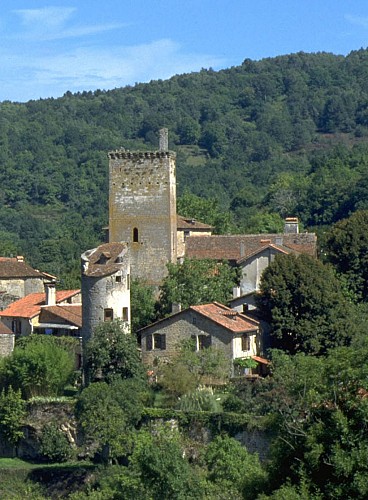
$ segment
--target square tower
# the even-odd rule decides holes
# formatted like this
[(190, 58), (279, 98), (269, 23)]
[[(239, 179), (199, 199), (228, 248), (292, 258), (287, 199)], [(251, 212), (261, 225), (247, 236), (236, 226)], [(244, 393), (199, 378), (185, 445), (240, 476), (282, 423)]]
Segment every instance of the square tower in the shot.
[(139, 278), (145, 280), (147, 284), (156, 287), (160, 285), (167, 272), (166, 266), (168, 262), (176, 263), (177, 257), (177, 228), (176, 205), (176, 156), (174, 152), (168, 151), (167, 136), (167, 130), (163, 128), (160, 132), (160, 150), (152, 152), (131, 152), (123, 149), (109, 153), (109, 242), (128, 242), (129, 248), (132, 279)]

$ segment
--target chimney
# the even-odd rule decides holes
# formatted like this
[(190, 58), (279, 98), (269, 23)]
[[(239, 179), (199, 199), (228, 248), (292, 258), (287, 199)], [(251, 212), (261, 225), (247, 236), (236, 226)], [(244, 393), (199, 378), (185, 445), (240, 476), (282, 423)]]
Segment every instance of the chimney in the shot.
[(284, 232), (286, 234), (298, 234), (299, 232), (299, 227), (298, 218), (296, 217), (287, 217), (286, 219), (285, 217)]
[(46, 305), (48, 306), (52, 306), (56, 305), (56, 288), (54, 283), (45, 283), (46, 301)]
[(241, 241), (240, 244), (240, 257), (244, 257), (245, 255), (245, 245), (243, 241)]
[(234, 298), (239, 298), (241, 295), (241, 288), (239, 287), (233, 287), (233, 298), (236, 299)]
[(168, 130), (167, 128), (163, 128), (159, 130), (159, 151), (168, 151)]
[(172, 302), (172, 314), (174, 314), (180, 312), (182, 308), (181, 305), (181, 303), (174, 302), (173, 304)]
[(24, 262), (24, 257), (22, 256), (17, 256), (16, 258), (18, 262)]

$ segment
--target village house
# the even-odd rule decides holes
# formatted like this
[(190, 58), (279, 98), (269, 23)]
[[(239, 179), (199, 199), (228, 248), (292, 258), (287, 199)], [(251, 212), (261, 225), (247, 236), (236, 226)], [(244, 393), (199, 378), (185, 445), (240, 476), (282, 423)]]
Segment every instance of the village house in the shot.
[(81, 295), (80, 290), (66, 290), (56, 291), (53, 283), (46, 285), (46, 293), (32, 293), (21, 299), (11, 304), (4, 310), (0, 312), (0, 317), (1, 323), (11, 331), (16, 336), (24, 336), (36, 333), (59, 335), (80, 336), (81, 322)]
[(262, 352), (261, 335), (258, 322), (221, 304), (215, 303), (192, 306), (141, 329), (138, 333), (141, 338), (142, 361), (148, 366), (154, 366), (157, 361), (168, 362), (174, 359), (180, 347), (180, 343), (191, 338), (197, 351), (211, 346), (220, 349), (229, 360), (229, 373), (234, 374), (234, 359), (248, 359), (258, 355)]
[(44, 284), (48, 282), (54, 282), (57, 277), (36, 270), (27, 264), (22, 256), (18, 256), (13, 258), (5, 257), (0, 257), (0, 311), (6, 308), (11, 303), (32, 293), (42, 293), (44, 290)]

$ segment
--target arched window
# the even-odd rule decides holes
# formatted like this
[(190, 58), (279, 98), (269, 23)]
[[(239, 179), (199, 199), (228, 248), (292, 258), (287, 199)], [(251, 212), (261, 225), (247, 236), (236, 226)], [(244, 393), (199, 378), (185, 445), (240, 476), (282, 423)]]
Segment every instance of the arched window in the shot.
[(136, 228), (133, 228), (133, 242), (138, 242), (139, 240), (139, 235), (138, 228), (134, 227)]

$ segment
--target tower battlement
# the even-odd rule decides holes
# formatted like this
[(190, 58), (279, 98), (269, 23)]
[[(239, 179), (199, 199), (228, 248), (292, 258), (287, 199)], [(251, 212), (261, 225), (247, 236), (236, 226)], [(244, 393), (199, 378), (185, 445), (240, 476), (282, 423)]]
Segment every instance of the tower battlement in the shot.
[(143, 152), (139, 151), (133, 151), (133, 152), (123, 149), (119, 149), (121, 150), (112, 151), (108, 153), (109, 160), (115, 160), (128, 159), (133, 161), (137, 161), (145, 159), (169, 158), (176, 158), (176, 153), (172, 151), (160, 151), (162, 150), (154, 151), (147, 151)]

